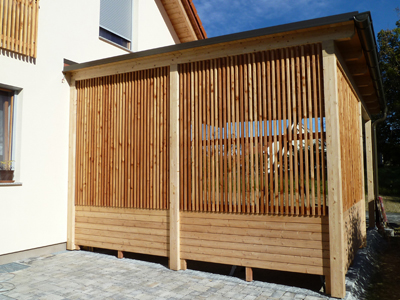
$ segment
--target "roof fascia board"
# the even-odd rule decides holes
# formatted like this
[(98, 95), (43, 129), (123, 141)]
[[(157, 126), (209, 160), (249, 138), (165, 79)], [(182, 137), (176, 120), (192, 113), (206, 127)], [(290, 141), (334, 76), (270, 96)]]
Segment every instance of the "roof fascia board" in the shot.
[(354, 35), (354, 24), (352, 21), (338, 26), (325, 26), (303, 31), (301, 35), (297, 32), (289, 32), (285, 34), (278, 34), (234, 41), (234, 42), (214, 44), (206, 46), (166, 52), (167, 51), (155, 51), (150, 55), (146, 52), (147, 55), (125, 56), (112, 58), (101, 61), (97, 61), (65, 67), (64, 71), (73, 73), (74, 79), (79, 80), (128, 72), (166, 66), (173, 64), (185, 63), (235, 55), (273, 49), (282, 48), (305, 44), (318, 43), (328, 40), (349, 39)]

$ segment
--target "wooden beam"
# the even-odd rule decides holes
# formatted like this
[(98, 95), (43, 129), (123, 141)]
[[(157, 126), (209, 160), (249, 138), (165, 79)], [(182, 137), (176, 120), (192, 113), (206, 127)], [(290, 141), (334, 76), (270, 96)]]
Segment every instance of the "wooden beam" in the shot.
[(359, 90), (362, 96), (367, 96), (375, 94), (375, 89), (373, 85), (371, 83), (371, 85), (363, 87), (359, 87)]
[(330, 27), (322, 27), (305, 30), (300, 30), (252, 38), (244, 39), (192, 48), (160, 53), (141, 57), (133, 58), (130, 60), (116, 61), (70, 72), (76, 73), (75, 78), (77, 80), (124, 73), (133, 71), (149, 69), (156, 67), (166, 66), (174, 64), (179, 64), (204, 60), (241, 54), (288, 47), (304, 44), (319, 43), (328, 40), (334, 40), (351, 37), (354, 33), (354, 24), (350, 22), (340, 26)]
[(75, 244), (75, 173), (76, 151), (76, 121), (77, 99), (77, 92), (75, 84), (75, 78), (67, 77), (70, 87), (70, 97), (69, 138), (69, 151), (68, 174), (68, 197), (67, 220), (67, 250), (73, 250), (78, 249)]
[(169, 267), (173, 270), (181, 270), (180, 251), (180, 220), (179, 209), (180, 193), (179, 168), (180, 170), (179, 161), (179, 85), (179, 80), (178, 65), (175, 64), (170, 67), (170, 129), (169, 137), (170, 147), (170, 214), (170, 248)]
[(350, 51), (346, 51), (341, 53), (346, 62), (351, 61), (356, 61), (362, 58), (363, 52), (361, 48), (357, 49), (351, 49)]
[(367, 179), (368, 201), (369, 223), (369, 228), (375, 228), (375, 196), (373, 176), (373, 152), (372, 135), (371, 120), (368, 120), (365, 124), (365, 139), (366, 157)]
[(359, 155), (361, 170), (358, 171), (361, 173), (361, 189), (362, 193), (361, 194), (362, 196), (360, 208), (360, 219), (361, 241), (361, 247), (365, 247), (367, 242), (366, 224), (365, 201), (365, 192), (364, 167), (363, 134), (363, 126), (362, 107), (362, 103), (358, 101), (358, 107), (359, 107), (358, 111), (359, 117), (358, 115), (359, 121), (359, 127), (360, 149), (360, 155)]
[(366, 63), (357, 61), (358, 62), (352, 62), (348, 63), (348, 67), (350, 71), (350, 73), (354, 76), (358, 76), (363, 75), (368, 73), (368, 67)]
[(344, 232), (342, 188), (341, 154), (340, 137), (339, 103), (337, 75), (337, 59), (335, 53), (335, 48), (334, 41), (322, 42), (323, 54), (324, 92), (325, 105), (326, 125), (327, 159), (328, 194), (329, 208), (329, 229), (330, 251), (330, 270), (331, 290), (330, 292), (333, 297), (343, 298), (345, 295), (345, 264), (344, 255), (345, 249)]
[(369, 74), (368, 75), (358, 76), (354, 78), (356, 84), (359, 88), (364, 87), (366, 87), (372, 85), (373, 83)]
[(123, 251), (118, 250), (117, 258), (120, 259), (122, 259), (124, 257), (123, 252)]

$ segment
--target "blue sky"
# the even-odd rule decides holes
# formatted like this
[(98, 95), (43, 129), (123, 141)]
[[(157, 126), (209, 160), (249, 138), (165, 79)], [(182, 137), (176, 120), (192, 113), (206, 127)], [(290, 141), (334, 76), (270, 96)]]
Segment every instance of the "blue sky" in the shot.
[(395, 10), (396, 7), (400, 7), (400, 0), (193, 0), (204, 27), (209, 37), (217, 36), (277, 25), (332, 15), (343, 13), (356, 11), (360, 12), (371, 11), (374, 29), (376, 34), (382, 29), (394, 29), (396, 21), (400, 19)]

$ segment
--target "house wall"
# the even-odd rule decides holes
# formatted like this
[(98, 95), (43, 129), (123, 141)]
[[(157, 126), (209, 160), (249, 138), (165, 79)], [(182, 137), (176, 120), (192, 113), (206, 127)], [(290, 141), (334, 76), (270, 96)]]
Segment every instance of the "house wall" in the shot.
[[(0, 229), (0, 255), (60, 243), (66, 242), (67, 218), (68, 156), (69, 100), (69, 86), (62, 72), (64, 58), (77, 62), (83, 62), (127, 53), (129, 52), (99, 39), (99, 20), (100, 0), (45, 1), (41, 0), (39, 12), (37, 54), (36, 60), (24, 58), (9, 52), (0, 52), (0, 84), (23, 88), (17, 98), (15, 131), (15, 179), (23, 186), (0, 186)], [(148, 35), (149, 31), (143, 23), (142, 16), (136, 23), (141, 34), (141, 27), (146, 31), (142, 34), (150, 36), (154, 43), (144, 40), (138, 47), (142, 49), (174, 43), (171, 28), (164, 23), (155, 3), (145, 0), (152, 3), (138, 6), (144, 10), (143, 15), (155, 21), (159, 30)]]
[(160, 0), (148, 1), (150, 0), (134, 0), (134, 32), (133, 51), (140, 51), (168, 45), (180, 43), (179, 39), (173, 28), (165, 10), (162, 5)]

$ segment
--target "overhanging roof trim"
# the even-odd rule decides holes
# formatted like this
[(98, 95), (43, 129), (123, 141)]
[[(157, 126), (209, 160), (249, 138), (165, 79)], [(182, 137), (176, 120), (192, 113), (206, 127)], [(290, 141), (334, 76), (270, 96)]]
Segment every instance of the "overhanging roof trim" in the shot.
[(286, 24), (237, 33), (210, 38), (158, 48), (117, 56), (78, 64), (64, 67), (64, 72), (69, 72), (91, 67), (128, 60), (149, 56), (162, 54), (194, 48), (214, 45), (220, 43), (233, 42), (239, 40), (253, 38), (270, 35), (299, 30), (322, 26), (331, 25), (344, 22), (352, 21), (354, 17), (359, 12), (351, 12), (337, 15)]

